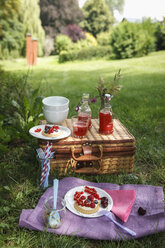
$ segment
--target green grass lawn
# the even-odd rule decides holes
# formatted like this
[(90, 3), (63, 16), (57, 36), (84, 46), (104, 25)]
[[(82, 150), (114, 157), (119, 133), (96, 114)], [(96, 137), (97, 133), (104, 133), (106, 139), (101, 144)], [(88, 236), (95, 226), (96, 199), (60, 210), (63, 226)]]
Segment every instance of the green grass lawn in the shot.
[[(29, 73), (30, 77), (29, 83), (35, 88), (40, 87), (41, 96), (60, 95), (67, 96), (70, 100), (70, 105), (69, 118), (75, 113), (74, 109), (81, 99), (82, 93), (89, 92), (92, 97), (97, 96), (96, 88), (99, 77), (104, 78), (105, 83), (113, 79), (114, 74), (121, 68), (122, 79), (120, 83), (122, 86), (121, 92), (112, 99), (112, 107), (115, 115), (128, 129), (135, 136), (137, 149), (136, 151), (133, 175), (124, 174), (116, 175), (95, 176), (77, 175), (82, 178), (98, 182), (108, 182), (120, 184), (128, 183), (143, 184), (149, 184), (163, 186), (165, 191), (165, 86), (165, 51), (151, 53), (147, 57), (119, 60), (107, 60), (103, 59), (97, 60), (68, 62), (64, 64), (59, 64), (57, 58), (53, 56), (46, 58), (39, 58), (37, 65), (32, 68), (27, 67), (25, 59), (18, 59), (7, 61), (0, 61), (0, 65), (6, 71), (19, 74)], [(5, 188), (8, 197), (5, 201), (6, 213), (0, 224), (0, 247), (69, 247), (92, 248), (107, 247), (120, 247), (124, 248), (135, 247), (156, 247), (165, 248), (164, 233), (157, 234), (139, 239), (134, 241), (119, 242), (103, 241), (95, 241), (72, 237), (60, 236), (20, 229), (18, 227), (19, 216), (22, 208), (34, 208), (42, 192), (39, 188), (40, 169), (35, 157), (36, 142), (32, 140), (32, 143), (25, 146), (12, 148), (10, 152), (1, 163), (0, 172), (0, 177), (3, 186), (9, 186)], [(99, 103), (91, 104), (93, 118), (98, 118)], [(8, 210), (8, 201), (10, 197), (10, 206)]]

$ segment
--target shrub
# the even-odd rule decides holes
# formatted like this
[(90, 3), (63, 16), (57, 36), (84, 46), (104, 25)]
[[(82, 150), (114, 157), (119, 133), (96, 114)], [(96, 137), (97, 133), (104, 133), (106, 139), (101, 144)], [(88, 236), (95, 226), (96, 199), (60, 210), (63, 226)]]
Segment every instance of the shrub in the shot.
[(61, 34), (57, 36), (55, 42), (55, 47), (57, 54), (59, 54), (63, 51), (67, 51), (73, 48), (73, 43), (71, 39), (66, 35), (63, 35)]
[(155, 50), (155, 40), (154, 36), (149, 34), (147, 31), (148, 30), (139, 30), (139, 32), (137, 38), (137, 42), (135, 44), (135, 56), (140, 56), (138, 57), (146, 55), (150, 52)]
[(84, 34), (86, 35), (86, 39), (82, 40), (79, 40), (75, 43), (73, 43), (73, 49), (76, 50), (80, 50), (84, 48), (92, 47), (93, 46), (97, 46), (97, 42), (95, 38), (89, 33)]
[(94, 47), (94, 46), (92, 47), (84, 48), (80, 50), (75, 50), (67, 52), (65, 51), (61, 52), (59, 56), (59, 62), (62, 63), (68, 61), (79, 60), (92, 59), (93, 57), (100, 58), (107, 56), (111, 56), (112, 50), (113, 49), (109, 46), (99, 47), (100, 46)]
[[(161, 23), (157, 23), (155, 34), (156, 38), (156, 49), (159, 50), (164, 50), (165, 48), (165, 24), (163, 26), (163, 22)], [(165, 20), (163, 21), (165, 22)]]
[(130, 58), (136, 56), (142, 56), (147, 54), (155, 49), (155, 39), (153, 33), (150, 34), (148, 30), (144, 28), (143, 28), (142, 24), (138, 23), (130, 23), (126, 21), (124, 21), (114, 28), (111, 35), (110, 43), (112, 46), (114, 55), (115, 54), (116, 59)]
[(99, 33), (97, 36), (97, 41), (100, 46), (105, 46), (110, 44), (110, 32), (101, 32), (103, 33)]
[(59, 63), (62, 63), (67, 61), (71, 61), (76, 59), (77, 52), (75, 51), (67, 51), (69, 52), (65, 51), (62, 51), (59, 56)]
[(86, 41), (89, 46), (94, 45), (92, 46), (97, 46), (97, 40), (96, 39), (91, 33), (87, 32), (85, 33), (86, 37)]
[(87, 59), (91, 59), (92, 57), (96, 57), (98, 47), (93, 47), (95, 46), (87, 48), (82, 49), (77, 52), (77, 57), (76, 59), (80, 60)]
[(112, 48), (109, 44), (109, 46), (98, 46), (96, 50), (96, 56), (100, 58), (103, 57), (109, 57), (109, 59), (112, 55)]
[(143, 19), (142, 26), (142, 28), (150, 34), (150, 36), (154, 36), (155, 40), (155, 44), (156, 50), (161, 50), (165, 49), (165, 17), (164, 20), (161, 22), (154, 22), (150, 20), (152, 19), (148, 18), (147, 19)]
[(68, 25), (64, 28), (63, 34), (66, 35), (71, 38), (73, 42), (77, 42), (78, 40), (85, 39), (85, 35), (83, 31), (77, 24), (73, 24), (73, 25), (70, 24)]
[(75, 43), (73, 43), (73, 50), (81, 50), (83, 48), (89, 47), (88, 43), (87, 43), (86, 39), (84, 40), (80, 40)]
[(29, 75), (18, 76), (7, 73), (0, 70), (1, 75), (0, 80), (0, 92), (1, 96), (0, 101), (0, 137), (1, 141), (0, 150), (5, 150), (7, 147), (9, 142), (12, 142), (16, 140), (29, 140), (29, 129), (34, 126), (37, 125), (40, 118), (40, 114), (42, 113), (42, 97), (39, 96), (39, 88), (33, 90), (29, 84)]

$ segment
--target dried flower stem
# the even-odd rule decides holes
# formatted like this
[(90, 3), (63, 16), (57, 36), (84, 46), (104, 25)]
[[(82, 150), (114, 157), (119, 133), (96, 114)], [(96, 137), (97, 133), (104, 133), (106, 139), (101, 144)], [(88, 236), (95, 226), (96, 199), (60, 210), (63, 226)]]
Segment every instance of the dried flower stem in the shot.
[(117, 83), (119, 82), (121, 78), (121, 73), (120, 75), (121, 69), (119, 69), (119, 70), (115, 75), (113, 81), (114, 82), (109, 82), (107, 86), (108, 87), (105, 87), (104, 82), (105, 81), (101, 78), (99, 78), (98, 87), (96, 87), (98, 91), (101, 102), (101, 107), (103, 106), (104, 102), (104, 95), (107, 93), (113, 96), (117, 94), (120, 91), (121, 87), (122, 86)]

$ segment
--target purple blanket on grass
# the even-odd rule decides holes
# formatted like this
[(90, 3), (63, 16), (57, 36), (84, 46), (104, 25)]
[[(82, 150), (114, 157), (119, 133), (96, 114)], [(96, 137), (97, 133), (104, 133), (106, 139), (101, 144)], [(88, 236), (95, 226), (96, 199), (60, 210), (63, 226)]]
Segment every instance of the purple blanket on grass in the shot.
[[(86, 185), (98, 187), (103, 189), (122, 190), (136, 190), (136, 198), (129, 217), (127, 222), (124, 223), (118, 218), (114, 215), (114, 219), (115, 219), (120, 223), (132, 230), (137, 234), (135, 238), (141, 237), (155, 233), (165, 231), (165, 224), (164, 201), (164, 196), (162, 187), (146, 185), (134, 185), (128, 184), (120, 186), (115, 184), (105, 183), (96, 183), (90, 182), (76, 178), (72, 177), (68, 177), (59, 181), (59, 188), (58, 195), (62, 197), (72, 188), (82, 185)], [(105, 216), (102, 216), (98, 218), (85, 218), (78, 216), (67, 210), (64, 222), (60, 228), (56, 229), (49, 229), (45, 230), (42, 218), (43, 214), (43, 203), (45, 199), (49, 196), (53, 195), (53, 187), (49, 187), (46, 191), (42, 196), (39, 201), (35, 209), (22, 210), (20, 217), (19, 224), (20, 227), (34, 230), (45, 231), (65, 235), (74, 235), (78, 237), (83, 237), (92, 239), (105, 240), (112, 240), (131, 239), (132, 237), (128, 234), (125, 233), (113, 223)], [(137, 211), (138, 211), (139, 207), (146, 209), (146, 213), (144, 216), (140, 216)]]

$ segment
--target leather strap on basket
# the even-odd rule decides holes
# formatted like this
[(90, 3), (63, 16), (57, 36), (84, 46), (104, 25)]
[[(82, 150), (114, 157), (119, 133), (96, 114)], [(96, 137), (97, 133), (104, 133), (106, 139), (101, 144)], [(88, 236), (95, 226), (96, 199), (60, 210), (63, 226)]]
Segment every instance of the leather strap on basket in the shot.
[(92, 153), (92, 146), (87, 143), (88, 144), (83, 144), (82, 148), (84, 156), (85, 155), (91, 155)]
[(71, 166), (74, 171), (74, 172), (79, 173), (92, 174), (96, 174), (100, 173), (101, 167), (101, 159), (103, 155), (103, 149), (101, 145), (98, 146), (100, 154), (99, 155), (99, 156), (92, 155), (92, 146), (89, 144), (85, 144), (82, 146), (83, 154), (78, 157), (75, 156), (75, 150), (74, 146), (72, 147), (71, 148), (72, 153), (72, 157), (70, 161), (71, 162)]
[(99, 147), (100, 155), (98, 156), (92, 155), (92, 146), (88, 144), (84, 144), (82, 147), (83, 153), (83, 155), (81, 155), (78, 157), (76, 157), (74, 151), (75, 153), (75, 149), (74, 146), (71, 147), (72, 157), (75, 161), (94, 161), (101, 160), (101, 159), (103, 155), (103, 149), (101, 145), (97, 146)]

